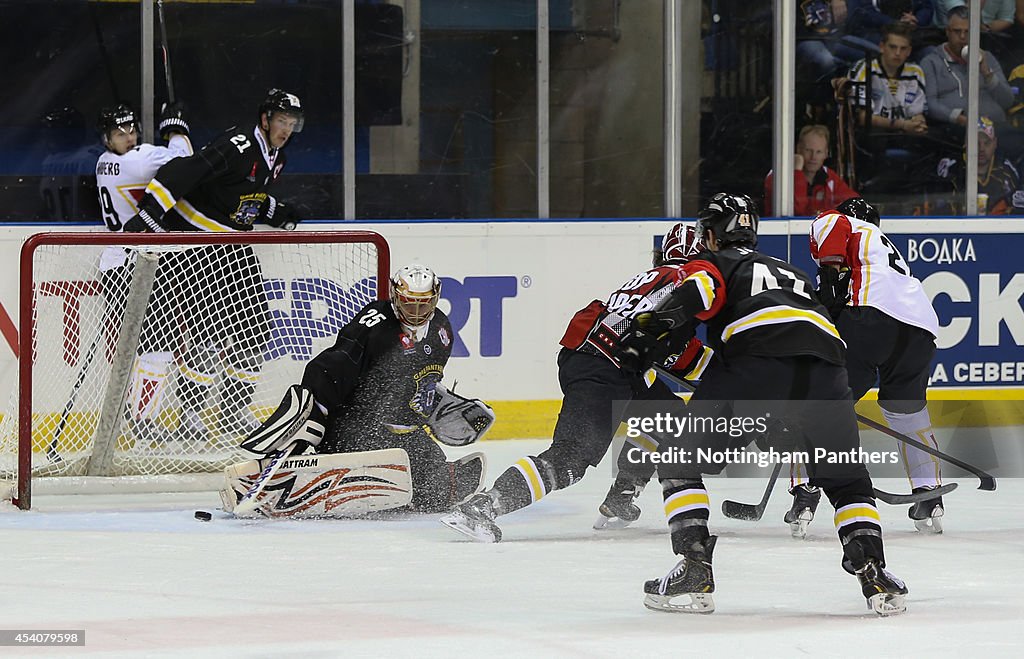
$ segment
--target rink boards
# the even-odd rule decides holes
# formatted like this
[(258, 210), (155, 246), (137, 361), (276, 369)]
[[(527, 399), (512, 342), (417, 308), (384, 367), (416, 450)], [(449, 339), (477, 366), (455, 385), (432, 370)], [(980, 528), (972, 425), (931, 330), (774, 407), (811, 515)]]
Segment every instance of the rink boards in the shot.
[[(302, 226), (309, 230), (370, 229), (387, 237), (395, 266), (415, 261), (430, 265), (442, 278), (442, 307), (454, 325), (453, 355), (446, 372), (446, 382), (459, 381), (459, 392), (492, 402), (499, 416), (490, 438), (543, 437), (549, 433), (560, 405), (555, 362), (560, 337), (573, 313), (595, 299), (601, 299), (650, 263), (650, 252), (674, 222), (666, 219), (572, 221), (500, 221), (335, 223), (311, 222)], [(883, 221), (883, 227), (932, 298), (941, 323), (930, 394), (936, 425), (1024, 425), (1024, 306), (1024, 275), (1019, 265), (1024, 248), (1024, 220), (949, 218), (924, 220), (908, 218)], [(8, 396), (16, 382), (16, 365), (18, 254), (25, 237), (48, 228), (67, 230), (67, 225), (0, 228), (0, 255), (7, 273), (0, 281), (0, 395)], [(807, 249), (807, 220), (761, 222), (760, 249), (814, 273)], [(288, 314), (288, 300), (279, 300), (281, 313)], [(865, 415), (878, 407), (862, 403)], [(80, 230), (101, 230), (97, 227), (76, 227)]]

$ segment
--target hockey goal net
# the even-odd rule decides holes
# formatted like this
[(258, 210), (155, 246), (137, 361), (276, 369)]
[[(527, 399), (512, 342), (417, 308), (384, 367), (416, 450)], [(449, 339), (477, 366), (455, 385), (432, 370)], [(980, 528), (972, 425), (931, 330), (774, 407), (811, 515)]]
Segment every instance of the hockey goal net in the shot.
[(179, 234), (43, 233), (28, 238), (21, 253), (19, 379), (0, 421), (0, 487), (20, 508), (30, 508), (32, 483), (86, 483), (81, 477), (114, 477), (100, 481), (159, 483), (168, 490), (198, 474), (218, 472), (242, 457), (237, 446), (246, 434), (273, 411), (288, 386), (300, 380), (307, 361), (334, 341), (337, 331), (368, 302), (387, 296), (390, 251), (384, 238), (373, 232), (262, 232)]

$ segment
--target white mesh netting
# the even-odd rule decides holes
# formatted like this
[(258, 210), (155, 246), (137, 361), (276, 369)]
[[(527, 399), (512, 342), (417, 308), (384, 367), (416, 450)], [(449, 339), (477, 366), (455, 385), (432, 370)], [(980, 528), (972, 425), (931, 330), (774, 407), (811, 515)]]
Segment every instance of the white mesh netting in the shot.
[[(217, 471), (241, 458), (237, 446), (247, 432), (271, 413), (290, 384), (300, 381), (306, 361), (333, 342), (338, 329), (378, 295), (378, 246), (350, 235), (332, 232), (332, 242), (304, 242), (303, 233), (273, 233), (285, 242), (249, 244), (110, 246), (91, 244), (42, 244), (34, 252), (32, 335), (32, 359), (31, 454), (32, 476), (107, 476), (181, 474)], [(16, 480), (19, 441), (16, 388), (0, 422), (0, 484)]]

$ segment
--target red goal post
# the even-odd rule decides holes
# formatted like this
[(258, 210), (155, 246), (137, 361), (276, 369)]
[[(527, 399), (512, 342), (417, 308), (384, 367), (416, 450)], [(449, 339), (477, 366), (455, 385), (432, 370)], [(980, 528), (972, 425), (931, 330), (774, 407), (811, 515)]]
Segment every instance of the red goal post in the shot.
[(337, 331), (367, 302), (388, 297), (390, 250), (384, 237), (370, 231), (254, 232), (228, 233), (38, 233), (25, 240), (20, 256), (18, 385), (0, 420), (0, 486), (20, 509), (30, 508), (33, 478), (53, 481), (57, 492), (77, 491), (85, 476), (143, 483), (142, 489), (178, 490), (197, 474), (217, 473), (240, 458), (237, 445), (248, 429), (271, 413), (287, 386), (300, 380), (306, 361), (333, 342)]

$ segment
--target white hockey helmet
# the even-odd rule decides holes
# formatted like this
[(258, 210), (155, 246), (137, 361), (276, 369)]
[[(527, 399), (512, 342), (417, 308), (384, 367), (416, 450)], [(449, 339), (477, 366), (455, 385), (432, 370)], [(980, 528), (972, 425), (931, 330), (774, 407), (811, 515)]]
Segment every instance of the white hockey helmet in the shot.
[(391, 278), (391, 298), (397, 318), (404, 324), (413, 327), (418, 327), (427, 323), (432, 317), (438, 302), (441, 286), (440, 280), (429, 267), (419, 264), (413, 263), (398, 270)]

